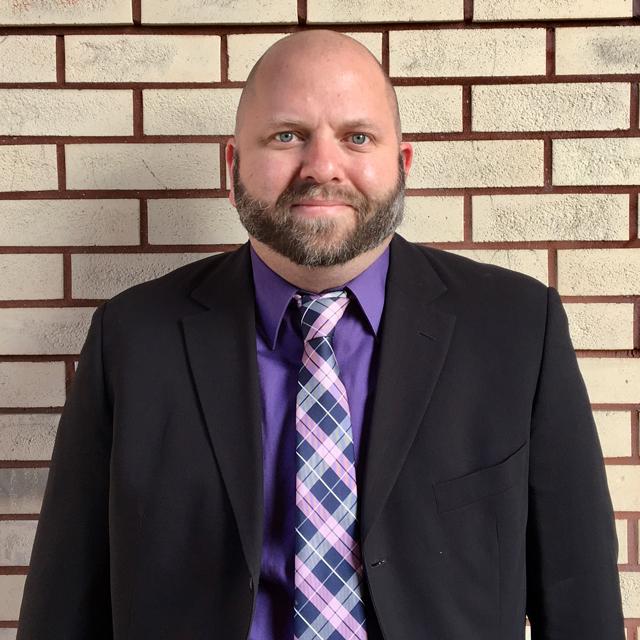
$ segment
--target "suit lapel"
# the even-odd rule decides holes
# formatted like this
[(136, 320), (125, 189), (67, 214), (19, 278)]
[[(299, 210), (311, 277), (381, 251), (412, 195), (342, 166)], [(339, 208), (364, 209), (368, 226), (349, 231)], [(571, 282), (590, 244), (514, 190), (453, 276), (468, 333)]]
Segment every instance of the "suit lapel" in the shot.
[(236, 251), (226, 254), (219, 265), (190, 294), (209, 310), (182, 318), (187, 352), (197, 392), (214, 451), (236, 518), (242, 545), (249, 569), (256, 583), (260, 574), (263, 516), (263, 472), (260, 393), (257, 361), (254, 293), (248, 242)]
[(387, 277), (384, 309), (380, 327), (381, 337), (378, 371), (368, 437), (358, 465), (361, 509), (361, 539), (363, 543), (376, 520), (396, 480), (428, 405), (446, 357), (455, 322), (456, 316), (435, 309), (430, 303), (446, 291), (446, 287), (422, 251), (396, 234), (391, 241), (389, 269)]

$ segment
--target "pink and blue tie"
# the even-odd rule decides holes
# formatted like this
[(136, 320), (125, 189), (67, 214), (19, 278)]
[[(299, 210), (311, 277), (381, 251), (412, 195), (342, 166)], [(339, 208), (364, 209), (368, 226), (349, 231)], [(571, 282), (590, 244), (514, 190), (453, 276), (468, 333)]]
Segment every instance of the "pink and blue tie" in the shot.
[(339, 369), (332, 346), (333, 331), (349, 302), (345, 289), (320, 295), (296, 294), (295, 298), (300, 308), (304, 349), (299, 376), (296, 409), (296, 486), (294, 640), (350, 640), (367, 638), (365, 614), (362, 596), (363, 574), (356, 517), (357, 495), (353, 444), (349, 407), (345, 388), (339, 377)]

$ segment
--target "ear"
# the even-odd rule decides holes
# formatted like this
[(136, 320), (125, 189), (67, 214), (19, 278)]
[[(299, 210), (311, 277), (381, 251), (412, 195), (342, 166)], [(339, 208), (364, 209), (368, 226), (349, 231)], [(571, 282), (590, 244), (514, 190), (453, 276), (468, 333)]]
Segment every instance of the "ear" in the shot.
[(403, 165), (405, 170), (405, 174), (408, 176), (412, 163), (414, 154), (413, 145), (409, 142), (402, 142), (400, 145), (400, 153), (402, 157)]
[(236, 204), (233, 181), (232, 179), (234, 166), (234, 153), (236, 146), (235, 136), (234, 138), (233, 136), (227, 140), (225, 148), (225, 158), (228, 180), (230, 185), (229, 198), (231, 203), (235, 208)]

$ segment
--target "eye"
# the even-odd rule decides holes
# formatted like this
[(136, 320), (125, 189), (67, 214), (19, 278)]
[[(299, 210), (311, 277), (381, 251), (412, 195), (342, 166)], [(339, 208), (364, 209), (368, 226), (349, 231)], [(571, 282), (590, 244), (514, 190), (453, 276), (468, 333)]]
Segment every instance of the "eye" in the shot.
[(287, 132), (280, 132), (275, 135), (275, 137), (277, 141), (286, 143), (287, 142), (291, 142), (293, 139), (294, 133), (289, 131), (285, 131)]
[(355, 144), (360, 146), (365, 143), (368, 139), (370, 137), (366, 134), (362, 133), (351, 134), (351, 139)]

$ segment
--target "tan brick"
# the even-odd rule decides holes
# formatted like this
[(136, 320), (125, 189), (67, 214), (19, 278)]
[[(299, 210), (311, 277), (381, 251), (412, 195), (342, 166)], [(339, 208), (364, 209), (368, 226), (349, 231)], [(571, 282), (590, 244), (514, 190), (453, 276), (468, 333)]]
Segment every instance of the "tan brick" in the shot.
[(235, 116), (242, 89), (164, 89), (162, 90), (143, 90), (144, 112), (144, 133), (162, 135), (230, 135), (234, 133)]
[(598, 303), (566, 303), (565, 308), (568, 316), (573, 344), (576, 349), (633, 349), (633, 324), (634, 308), (633, 304), (621, 303), (602, 304)]
[(178, 143), (141, 143), (139, 144), (71, 144), (66, 146), (67, 186), (72, 189), (181, 189), (216, 188), (220, 186), (219, 163), (219, 144), (205, 143), (182, 144)]
[(635, 185), (640, 183), (640, 137), (636, 138), (611, 138), (605, 139), (589, 138), (562, 139), (553, 141), (553, 184), (558, 185)]
[(596, 240), (626, 240), (628, 236), (629, 198), (624, 194), (548, 194), (528, 195), (503, 195), (473, 196), (472, 201), (473, 209), (472, 224), (473, 241)]
[[(556, 30), (556, 73), (560, 75), (565, 74), (628, 74), (640, 72), (640, 31), (634, 26), (613, 26), (601, 27), (591, 26), (586, 28), (582, 27), (560, 28)], [(609, 3), (601, 3), (604, 7)]]
[(65, 401), (65, 368), (63, 362), (0, 362), (0, 406), (7, 407), (49, 407), (62, 406)]
[(629, 358), (611, 357), (609, 358), (579, 358), (579, 367), (586, 384), (591, 404), (618, 403), (640, 403), (640, 360)]
[(432, 77), (542, 75), (546, 72), (546, 33), (544, 29), (534, 28), (514, 28), (510, 29), (455, 29), (390, 31), (390, 76), (395, 77), (427, 76)]
[(472, 128), (477, 131), (551, 131), (628, 129), (630, 120), (630, 85), (626, 83), (585, 83), (563, 84), (481, 85), (472, 87)]
[[(594, 411), (593, 413), (600, 441), (603, 451), (604, 457), (623, 457), (632, 455), (631, 442), (631, 423), (629, 411)], [(565, 303), (565, 309), (571, 305)]]
[(88, 331), (94, 307), (82, 307), (76, 308), (66, 307), (64, 308), (14, 308), (0, 309), (0, 355), (78, 354)]
[(57, 173), (57, 158), (55, 145), (0, 145), (0, 191), (56, 190), (58, 186)]
[(441, 0), (407, 0), (398, 3), (382, 0), (375, 2), (368, 0), (352, 0), (348, 2), (343, 2), (339, 0), (308, 0), (307, 19), (309, 23), (345, 23), (387, 22), (452, 21), (462, 20), (464, 16), (463, 0), (449, 0), (445, 2)]
[[(5, 629), (0, 628), (0, 640), (16, 640), (17, 634), (17, 628), (3, 628)], [(22, 599), (22, 596), (19, 597)]]
[(606, 467), (608, 483), (615, 511), (636, 511), (640, 510), (640, 465), (619, 465), (607, 464)]
[(138, 244), (140, 240), (139, 227), (139, 201), (132, 199), (108, 199), (104, 200), (92, 199), (83, 199), (75, 200), (66, 199), (62, 200), (3, 200), (0, 205), (0, 236), (4, 246), (115, 245), (131, 245)]
[(121, 90), (101, 91), (97, 90), (53, 89), (0, 89), (0, 135), (54, 135), (77, 136), (133, 135), (133, 108), (131, 91)]
[(46, 468), (9, 468), (0, 470), (0, 514), (36, 514), (40, 512), (48, 472)]
[[(230, 34), (227, 39), (227, 46), (229, 62), (228, 73), (229, 80), (236, 81), (245, 81), (251, 69), (260, 57), (272, 44), (291, 34), (287, 33), (251, 33), (249, 34)], [(377, 59), (381, 62), (382, 34), (374, 32), (345, 32), (345, 34), (353, 38), (368, 48)]]
[(464, 240), (464, 224), (463, 197), (451, 197), (407, 196), (405, 200), (405, 206), (404, 219), (398, 229), (399, 233), (408, 240), (414, 242), (439, 242), (460, 241)]
[(232, 206), (227, 198), (192, 198), (190, 199), (149, 199), (148, 206), (149, 241), (152, 244), (239, 244), (245, 242), (248, 238), (246, 231), (240, 222), (236, 209)]
[(529, 20), (564, 19), (626, 18), (632, 17), (632, 0), (489, 0), (474, 0), (473, 20), (480, 21)]
[(547, 252), (543, 250), (496, 250), (465, 249), (461, 250), (450, 250), (450, 252), (470, 258), (478, 262), (491, 264), (526, 274), (539, 280), (545, 284), (548, 284), (548, 263)]
[(26, 576), (17, 574), (15, 575), (0, 575), (0, 620), (17, 620), (23, 595)]
[(142, 23), (157, 24), (231, 24), (262, 23), (298, 23), (297, 0), (277, 0), (273, 2), (242, 0), (231, 2), (224, 0), (208, 0), (204, 2), (200, 0), (142, 0)]
[(398, 100), (403, 132), (431, 132), (462, 131), (462, 86), (399, 86), (395, 88)]
[(0, 414), (0, 460), (50, 460), (52, 452), (60, 414)]
[(620, 584), (622, 597), (623, 613), (626, 618), (636, 618), (640, 617), (640, 572), (636, 571), (620, 571)]
[(431, 141), (414, 143), (415, 156), (412, 169), (407, 179), (407, 188), (445, 188), (507, 186), (541, 186), (543, 182), (543, 142), (539, 140), (484, 140), (482, 141)]
[(624, 248), (622, 249), (582, 249), (558, 250), (558, 290), (563, 295), (640, 295), (640, 249)]
[(67, 82), (211, 82), (220, 80), (220, 37), (215, 35), (168, 35), (127, 34), (123, 35), (65, 35), (66, 77)]
[(63, 259), (61, 254), (0, 254), (0, 300), (57, 299), (63, 297)]
[(30, 36), (16, 35), (0, 37), (0, 82), (7, 83), (48, 82), (56, 82), (56, 36)]
[(616, 530), (616, 534), (618, 541), (618, 558), (617, 560), (618, 564), (626, 564), (628, 561), (628, 527), (627, 520), (615, 519)]
[(229, 34), (227, 38), (227, 45), (229, 65), (228, 68), (228, 79), (234, 81), (245, 81), (252, 67), (266, 50), (273, 44), (289, 34), (283, 33), (254, 33), (250, 34)]
[(0, 566), (29, 566), (31, 554), (37, 524), (36, 520), (5, 520), (0, 522)]
[(160, 276), (178, 267), (214, 254), (210, 253), (148, 253), (144, 254), (78, 254), (72, 256), (72, 294), (75, 299), (93, 299), (97, 300), (108, 299), (121, 291), (134, 285)]
[(89, 24), (132, 24), (132, 13), (130, 0), (86, 0), (81, 3), (56, 0), (39, 0), (35, 2), (31, 1), (5, 2), (0, 3), (0, 25), (18, 25)]

